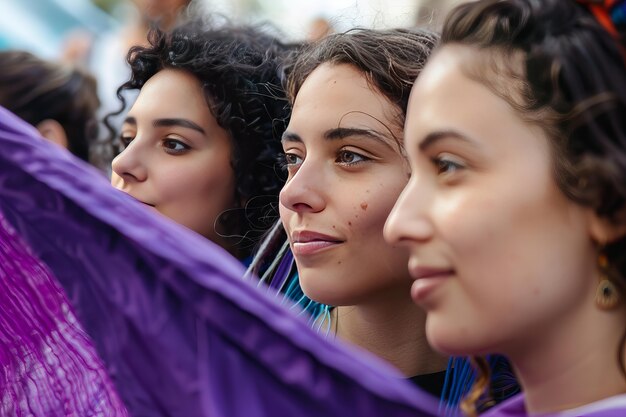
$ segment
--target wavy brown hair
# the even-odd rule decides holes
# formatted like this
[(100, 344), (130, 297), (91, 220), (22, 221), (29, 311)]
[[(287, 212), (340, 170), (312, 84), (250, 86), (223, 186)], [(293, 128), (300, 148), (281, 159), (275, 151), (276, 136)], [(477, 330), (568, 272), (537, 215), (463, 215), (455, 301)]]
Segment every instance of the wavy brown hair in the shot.
[[(286, 79), (286, 91), (288, 99), (292, 105), (303, 84), (315, 69), (326, 63), (351, 65), (363, 73), (371, 86), (378, 91), (397, 107), (397, 127), (402, 130), (404, 123), (411, 89), (416, 79), (424, 67), (428, 58), (438, 41), (438, 34), (427, 30), (393, 29), (386, 30), (354, 29), (344, 33), (332, 34), (316, 42), (304, 45), (287, 59), (284, 68)], [(263, 243), (248, 271), (256, 275), (270, 263), (278, 248), (285, 241), (286, 236), (279, 220)], [(400, 151), (403, 152), (402, 138), (395, 138)]]
[(438, 40), (438, 36), (433, 32), (425, 30), (395, 29), (386, 30), (354, 29), (344, 33), (332, 34), (315, 43), (309, 45), (298, 52), (297, 57), (289, 69), (286, 88), (289, 99), (292, 105), (303, 83), (316, 68), (325, 63), (352, 65), (365, 75), (370, 85), (380, 92), (392, 103), (397, 106), (401, 117), (398, 121), (399, 127), (403, 127), (411, 88)]
[[(460, 44), (473, 48), (475, 53), (462, 69), (471, 78), (480, 82), (509, 103), (525, 120), (542, 128), (551, 140), (554, 178), (560, 189), (572, 201), (594, 209), (597, 214), (620, 226), (625, 223), (626, 183), (626, 77), (625, 58), (623, 54), (624, 36), (614, 37), (600, 25), (586, 7), (574, 1), (554, 0), (483, 0), (457, 6), (446, 19), (442, 35), (442, 44)], [(620, 239), (604, 247), (613, 271), (613, 279), (622, 289), (626, 287), (626, 239)], [(623, 339), (618, 353), (621, 370), (625, 370), (621, 355), (624, 345)], [(478, 397), (474, 392), (468, 395), (471, 404)], [(484, 384), (479, 384), (475, 389), (484, 390)], [(465, 403), (465, 408), (471, 411), (472, 405)]]

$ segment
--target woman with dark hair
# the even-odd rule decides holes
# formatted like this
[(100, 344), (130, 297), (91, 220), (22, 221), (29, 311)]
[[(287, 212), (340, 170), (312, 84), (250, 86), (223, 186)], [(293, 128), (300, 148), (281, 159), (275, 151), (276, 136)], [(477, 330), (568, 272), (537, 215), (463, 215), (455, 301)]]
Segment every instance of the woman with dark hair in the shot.
[(414, 282), (410, 291), (414, 301), (427, 311), (426, 334), (431, 345), (442, 353), (474, 356), (481, 375), (465, 402), (469, 414), (486, 389), (488, 369), (480, 355), (499, 352), (510, 358), (525, 394), (487, 412), (496, 415), (621, 416), (626, 414), (625, 376), (626, 278), (626, 75), (624, 39), (624, 1), (486, 0), (459, 6), (446, 18), (441, 46), (413, 87), (405, 131), (407, 150), (413, 173), (386, 224), (388, 242), (410, 248), (409, 269)]
[[(427, 31), (362, 29), (331, 35), (301, 51), (288, 70), (287, 86), (289, 99), (293, 107), (290, 122), (282, 138), (288, 180), (280, 195), (280, 213), (290, 250), (281, 255), (282, 265), (268, 267), (262, 281), (280, 289), (312, 314), (311, 323), (323, 333), (352, 343), (385, 359), (418, 384), (439, 397), (443, 387), (446, 359), (434, 353), (427, 344), (423, 335), (424, 312), (412, 303), (408, 293), (410, 280), (406, 268), (407, 253), (384, 242), (382, 233), (385, 220), (410, 174), (404, 155), (402, 130), (411, 86), (423, 67), (438, 37)], [(265, 264), (286, 237), (278, 225), (266, 243), (270, 255), (261, 252), (251, 267), (252, 273)]]
[(288, 115), (288, 104), (281, 86), (281, 64), (283, 56), (289, 49), (272, 36), (254, 27), (235, 27), (207, 28), (200, 22), (191, 22), (168, 33), (153, 31), (149, 37), (150, 47), (134, 47), (129, 53), (129, 62), (132, 69), (131, 79), (119, 88), (118, 97), (125, 90), (140, 89), (138, 98), (126, 116), (120, 135), (122, 151), (113, 161), (112, 183), (118, 188), (177, 222), (216, 242), (240, 259), (248, 257), (255, 242), (272, 222), (266, 218), (283, 182), (275, 166), (280, 148), (279, 139)]
[(6, 108), (38, 129), (42, 136), (67, 149), (82, 160), (87, 161), (100, 162), (95, 154), (90, 155), (98, 134), (98, 127), (96, 113), (99, 106), (95, 79), (89, 74), (74, 67), (41, 59), (28, 52), (15, 50), (0, 52), (0, 105)]

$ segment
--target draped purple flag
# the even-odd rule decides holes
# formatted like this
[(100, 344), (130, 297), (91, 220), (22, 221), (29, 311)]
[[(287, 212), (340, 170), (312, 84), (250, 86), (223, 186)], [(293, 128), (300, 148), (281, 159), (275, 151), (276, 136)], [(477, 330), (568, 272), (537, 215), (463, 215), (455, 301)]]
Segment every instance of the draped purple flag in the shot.
[(127, 416), (126, 411), (115, 390), (100, 359), (88, 337), (80, 327), (62, 290), (52, 278), (50, 272), (30, 252), (7, 222), (0, 216), (0, 309), (0, 416), (34, 416)]
[[(403, 380), (400, 375), (370, 355), (323, 338), (257, 286), (241, 279), (244, 270), (237, 260), (203, 238), (159, 216), (126, 195), (113, 189), (101, 174), (54, 145), (39, 138), (36, 130), (0, 107), (0, 416), (127, 416), (145, 417), (160, 416), (202, 417), (309, 416), (398, 416), (431, 417), (437, 415), (437, 401)], [(626, 415), (626, 395), (581, 408), (566, 416), (615, 417)], [(522, 417), (526, 415), (521, 395), (486, 412), (485, 417)]]
[[(4, 379), (0, 388), (1, 410), (9, 409), (19, 400), (10, 393), (19, 389), (23, 398), (43, 402), (57, 395), (49, 410), (34, 411), (34, 416), (99, 415), (64, 406), (86, 394), (111, 415), (125, 415), (106, 376), (101, 371), (103, 363), (129, 413), (135, 416), (227, 417), (282, 416), (436, 416), (437, 401), (403, 380), (397, 372), (368, 354), (322, 338), (303, 321), (250, 282), (240, 279), (244, 272), (240, 263), (216, 245), (160, 216), (110, 186), (103, 176), (61, 149), (39, 138), (35, 130), (0, 108), (0, 212), (6, 220), (2, 240), (15, 247), (26, 264), (1, 262), (2, 293), (0, 316), (15, 323), (16, 338), (1, 338), (0, 360)], [(52, 374), (45, 368), (48, 352), (44, 346), (61, 334), (55, 366), (70, 385), (44, 392), (29, 391), (29, 371), (43, 383), (58, 388), (61, 376)], [(16, 273), (33, 283), (26, 295), (20, 293), (22, 285), (6, 277)], [(76, 324), (70, 333), (50, 330), (68, 322)], [(33, 354), (20, 355), (21, 343), (28, 343)], [(63, 288), (72, 308), (67, 305), (55, 281)], [(74, 313), (91, 339), (82, 333), (74, 319)], [(45, 288), (35, 283), (37, 279), (48, 280)], [(90, 350), (93, 343), (102, 362)], [(41, 318), (25, 323), (33, 314)], [(37, 278), (36, 270), (47, 272)]]

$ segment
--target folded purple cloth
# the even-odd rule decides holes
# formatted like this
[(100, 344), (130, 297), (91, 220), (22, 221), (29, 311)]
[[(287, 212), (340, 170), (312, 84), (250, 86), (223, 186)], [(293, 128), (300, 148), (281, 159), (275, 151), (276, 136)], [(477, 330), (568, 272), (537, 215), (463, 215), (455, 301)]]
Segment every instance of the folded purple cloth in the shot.
[[(63, 377), (85, 392), (98, 391), (93, 400), (110, 395), (109, 414), (123, 413), (96, 357), (89, 351), (92, 342), (129, 413), (135, 416), (222, 416), (226, 417), (283, 416), (436, 416), (437, 401), (403, 380), (399, 374), (369, 354), (323, 339), (300, 319), (250, 282), (242, 280), (243, 269), (240, 263), (216, 245), (160, 216), (110, 186), (105, 178), (61, 149), (37, 137), (35, 130), (0, 108), (0, 212), (23, 243), (21, 259), (30, 265), (0, 266), (4, 297), (15, 302), (11, 316), (42, 315), (42, 320), (28, 323), (36, 328), (32, 334), (15, 321), (29, 343), (45, 342), (53, 323), (72, 322), (74, 313), (92, 341), (81, 332), (77, 323), (68, 339), (57, 346), (63, 351), (57, 359), (59, 373), (76, 368), (77, 378), (68, 373)], [(35, 416), (89, 415), (70, 404), (83, 394), (65, 387), (45, 392), (29, 392), (20, 367), (47, 361), (46, 352), (25, 357), (16, 354), (18, 339), (7, 339), (1, 351), (2, 381), (0, 396), (2, 408), (15, 406), (10, 389), (19, 389), (43, 402), (57, 395), (57, 409), (50, 412), (34, 412)], [(42, 287), (33, 284), (24, 299), (20, 300), (19, 285), (5, 277), (15, 268), (26, 274), (40, 262), (50, 284)], [(63, 309), (64, 296), (55, 289), (54, 280), (63, 288), (73, 308)], [(56, 384), (55, 375), (37, 375), (45, 384)], [(89, 371), (94, 373), (93, 382), (85, 382)], [(0, 314), (5, 316), (3, 297)]]

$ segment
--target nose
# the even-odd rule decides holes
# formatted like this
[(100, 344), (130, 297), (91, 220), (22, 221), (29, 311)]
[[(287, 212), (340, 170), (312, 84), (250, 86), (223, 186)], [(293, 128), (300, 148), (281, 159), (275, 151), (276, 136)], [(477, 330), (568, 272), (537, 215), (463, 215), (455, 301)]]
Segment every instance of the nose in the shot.
[(299, 213), (313, 213), (322, 211), (326, 206), (326, 193), (329, 187), (325, 180), (326, 174), (322, 165), (310, 158), (304, 160), (296, 172), (287, 182), (281, 191), (279, 196), (280, 204), (289, 210)]
[(405, 245), (410, 245), (427, 242), (433, 237), (435, 230), (431, 215), (433, 190), (429, 188), (426, 184), (418, 182), (419, 181), (413, 176), (400, 195), (385, 224), (384, 231), (384, 237), (390, 244)]
[(122, 152), (113, 159), (112, 164), (112, 171), (119, 179), (112, 181), (113, 185), (117, 188), (123, 188), (125, 183), (142, 182), (147, 179), (147, 171), (145, 161), (145, 150), (142, 149), (141, 142), (138, 138), (135, 138)]

